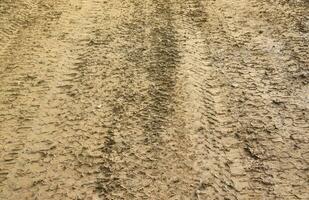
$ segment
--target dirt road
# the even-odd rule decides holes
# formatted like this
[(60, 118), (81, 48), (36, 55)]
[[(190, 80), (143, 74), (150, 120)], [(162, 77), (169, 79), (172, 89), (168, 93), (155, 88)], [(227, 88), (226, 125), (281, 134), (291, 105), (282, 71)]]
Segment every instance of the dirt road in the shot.
[(253, 199), (309, 199), (308, 171), (309, 161), (309, 85), (309, 46), (309, 5), (307, 0), (259, 0), (74, 0), (1, 0), (0, 5), (0, 200), (38, 200), (61, 199), (88, 200), (153, 199), (160, 200)]

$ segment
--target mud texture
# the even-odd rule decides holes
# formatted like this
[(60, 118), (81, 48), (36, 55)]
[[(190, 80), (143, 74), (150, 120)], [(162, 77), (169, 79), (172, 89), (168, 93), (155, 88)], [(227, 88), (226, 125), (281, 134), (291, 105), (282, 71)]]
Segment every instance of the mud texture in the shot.
[(65, 200), (125, 200), (136, 199), (177, 200), (238, 199), (242, 200), (309, 199), (309, 136), (309, 42), (309, 4), (306, 0), (111, 0), (0, 0), (0, 200)]

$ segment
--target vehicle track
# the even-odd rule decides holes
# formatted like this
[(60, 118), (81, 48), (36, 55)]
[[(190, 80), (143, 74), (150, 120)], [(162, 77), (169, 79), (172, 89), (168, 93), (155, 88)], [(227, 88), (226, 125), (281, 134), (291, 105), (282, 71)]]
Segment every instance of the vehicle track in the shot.
[(0, 199), (187, 199), (308, 199), (308, 193), (308, 83), (308, 20), (306, 16), (307, 5), (305, 1), (187, 0), (106, 1), (92, 0), (47, 1), (25, 0), (17, 2), (5, 0), (0, 3), (0, 185)]

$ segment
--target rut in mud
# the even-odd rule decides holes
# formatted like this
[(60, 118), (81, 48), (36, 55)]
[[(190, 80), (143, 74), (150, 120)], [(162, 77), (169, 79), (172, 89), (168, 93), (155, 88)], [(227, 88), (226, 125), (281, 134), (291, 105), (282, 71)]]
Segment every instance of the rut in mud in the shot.
[(308, 45), (309, 21), (307, 1), (215, 0), (126, 0), (122, 1), (76, 0), (23, 0), (19, 1), (1, 0), (0, 8), (0, 199), (173, 199), (177, 200), (186, 199), (308, 199), (309, 126)]

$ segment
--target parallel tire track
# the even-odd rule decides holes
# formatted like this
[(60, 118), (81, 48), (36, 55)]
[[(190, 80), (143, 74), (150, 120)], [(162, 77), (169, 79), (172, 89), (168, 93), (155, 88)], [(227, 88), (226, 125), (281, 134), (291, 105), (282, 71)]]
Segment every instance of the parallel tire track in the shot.
[(18, 1), (2, 0), (0, 6), (0, 199), (83, 199), (88, 200), (111, 199), (195, 199), (307, 199), (308, 141), (308, 105), (307, 90), (308, 76), (306, 65), (308, 58), (307, 29), (305, 14), (305, 3), (300, 1), (286, 1), (280, 4), (276, 1), (236, 0), (231, 1), (221, 0), (129, 0), (119, 1), (79, 0), (58, 1), (24, 0)]

